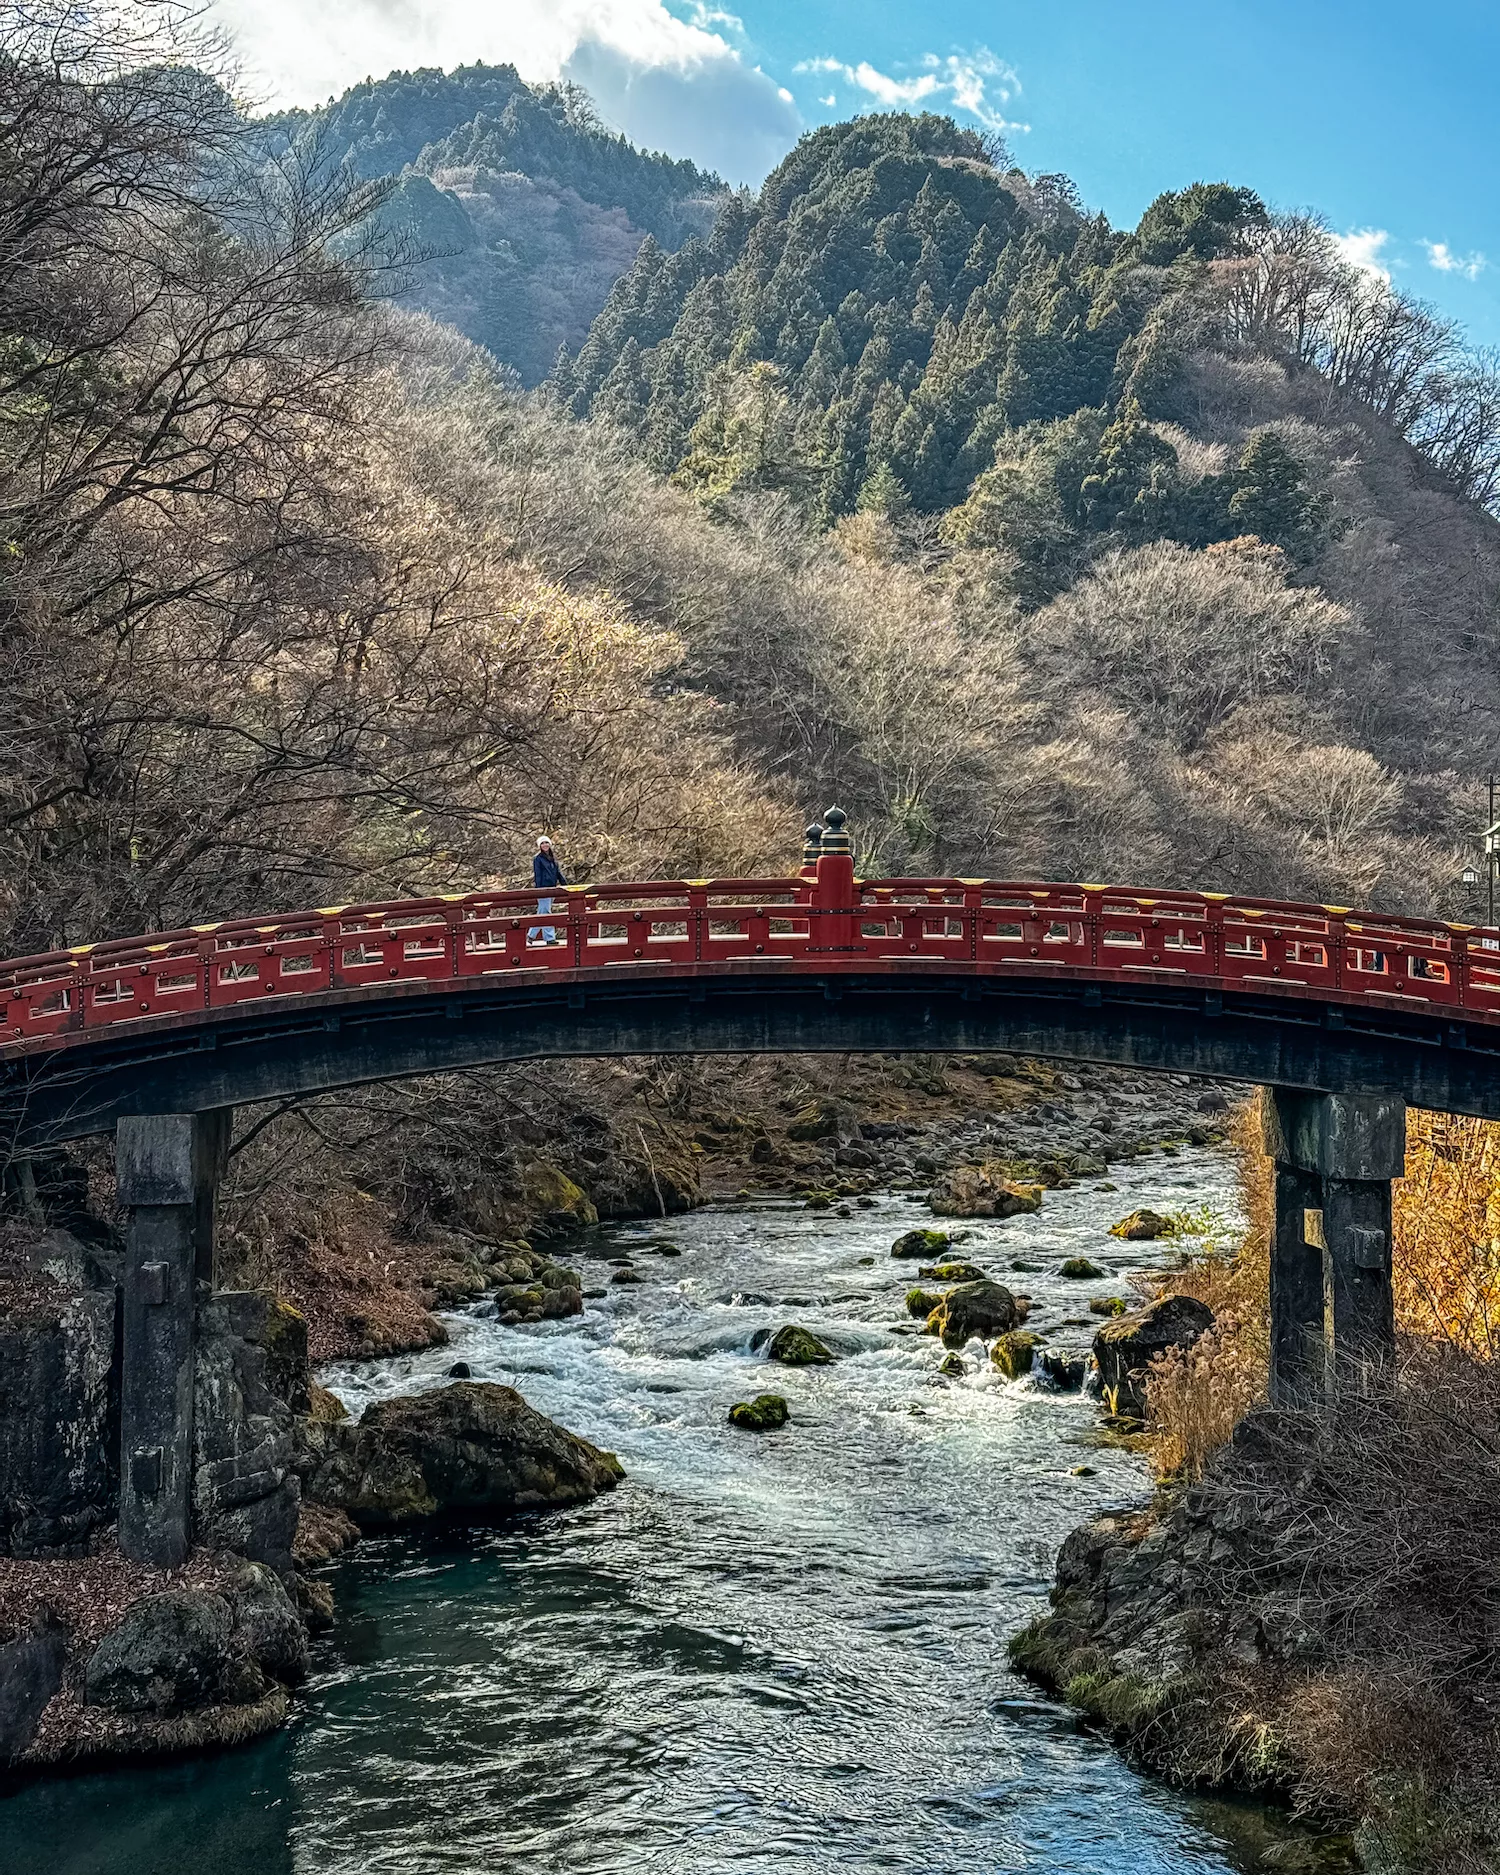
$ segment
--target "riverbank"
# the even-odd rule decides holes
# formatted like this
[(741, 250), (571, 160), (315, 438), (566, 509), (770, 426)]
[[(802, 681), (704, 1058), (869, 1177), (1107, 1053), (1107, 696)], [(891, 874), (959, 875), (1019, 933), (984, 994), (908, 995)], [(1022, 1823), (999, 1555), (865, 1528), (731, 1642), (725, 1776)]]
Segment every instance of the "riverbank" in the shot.
[(1052, 1612), (1018, 1633), (1009, 1649), (1016, 1665), (1106, 1727), (1137, 1762), (1183, 1786), (1268, 1793), (1329, 1830), (1349, 1833), (1363, 1868), (1381, 1875), (1491, 1875), (1500, 1863), (1500, 1809), (1492, 1776), (1500, 1730), (1492, 1589), (1500, 1574), (1492, 1506), (1500, 1475), (1500, 1386), (1490, 1368), (1445, 1350), (1411, 1348), (1390, 1390), (1303, 1413), (1253, 1409), (1199, 1483), (1090, 1520), (1067, 1538), (1058, 1557)]

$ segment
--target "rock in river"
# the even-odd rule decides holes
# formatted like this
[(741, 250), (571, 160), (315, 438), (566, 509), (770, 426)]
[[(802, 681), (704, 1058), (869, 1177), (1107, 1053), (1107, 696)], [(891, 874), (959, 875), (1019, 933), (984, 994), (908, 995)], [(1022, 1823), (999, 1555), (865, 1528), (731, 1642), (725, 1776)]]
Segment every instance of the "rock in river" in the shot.
[(752, 1402), (739, 1402), (731, 1406), (728, 1417), (731, 1424), (742, 1429), (757, 1431), (774, 1429), (786, 1424), (789, 1416), (788, 1404), (784, 1397), (773, 1393), (761, 1393)]
[(940, 1336), (945, 1346), (951, 1349), (961, 1349), (969, 1339), (976, 1337), (987, 1341), (1016, 1327), (1022, 1317), (1012, 1292), (997, 1283), (983, 1281), (960, 1285), (949, 1292), (928, 1318), (928, 1330)]
[(1039, 1211), (1041, 1204), (1041, 1187), (1034, 1185), (1019, 1185), (1009, 1178), (1004, 1167), (997, 1164), (956, 1166), (942, 1178), (929, 1194), (928, 1203), (934, 1212), (943, 1216), (1004, 1218)]
[(1081, 1389), (1087, 1376), (1089, 1361), (1087, 1353), (1048, 1350), (1041, 1354), (1041, 1365), (1044, 1376), (1053, 1385), (1062, 1391), (1077, 1391)]
[(788, 1324), (777, 1330), (771, 1338), (767, 1349), (768, 1357), (784, 1365), (793, 1366), (831, 1363), (835, 1358), (831, 1351), (820, 1339), (799, 1325)]
[(1130, 1241), (1153, 1241), (1170, 1233), (1173, 1227), (1170, 1219), (1147, 1208), (1140, 1208), (1110, 1227), (1111, 1235)]
[(969, 1262), (960, 1260), (919, 1268), (918, 1275), (920, 1279), (930, 1279), (948, 1283), (958, 1283), (987, 1280), (987, 1273), (981, 1267)]
[(1031, 1372), (1040, 1337), (1029, 1330), (1013, 1330), (998, 1337), (991, 1347), (990, 1356), (993, 1365), (1008, 1379), (1020, 1379)]
[(1111, 1321), (1097, 1332), (1093, 1345), (1104, 1396), (1112, 1412), (1125, 1417), (1144, 1420), (1146, 1412), (1145, 1390), (1152, 1358), (1168, 1349), (1190, 1347), (1215, 1323), (1211, 1309), (1194, 1297), (1176, 1295), (1162, 1298), (1143, 1309)]
[(915, 1229), (905, 1233), (892, 1244), (891, 1255), (896, 1258), (939, 1257), (949, 1249), (950, 1241), (949, 1233), (928, 1229)]
[(309, 1427), (311, 1468), (303, 1483), (306, 1497), (345, 1512), (361, 1527), (392, 1526), (442, 1514), (497, 1515), (582, 1502), (615, 1485), (624, 1474), (618, 1460), (534, 1411), (513, 1388), (489, 1383), (459, 1382), (428, 1393), (378, 1402), (367, 1408), (360, 1420)]
[(1066, 1259), (1060, 1267), (1059, 1274), (1065, 1278), (1079, 1280), (1096, 1280), (1104, 1277), (1109, 1273), (1087, 1257), (1078, 1256)]

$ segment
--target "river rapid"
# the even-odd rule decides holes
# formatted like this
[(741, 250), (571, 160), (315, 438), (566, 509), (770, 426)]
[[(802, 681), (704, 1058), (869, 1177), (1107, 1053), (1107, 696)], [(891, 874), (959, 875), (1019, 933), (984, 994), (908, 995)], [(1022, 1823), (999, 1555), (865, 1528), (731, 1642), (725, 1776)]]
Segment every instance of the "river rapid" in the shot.
[[(1057, 1545), (1089, 1513), (1144, 1495), (1142, 1460), (1100, 1441), (1095, 1401), (997, 1377), (971, 1345), (964, 1379), (939, 1376), (940, 1345), (917, 1333), (902, 1304), (917, 1267), (888, 1255), (897, 1234), (932, 1219), (917, 1197), (885, 1197), (847, 1217), (779, 1203), (710, 1207), (681, 1219), (602, 1232), (579, 1263), (597, 1296), (579, 1319), (514, 1330), (479, 1312), (450, 1317), (451, 1347), (324, 1375), (350, 1406), (436, 1384), (457, 1359), (623, 1458), (628, 1482), (595, 1504), (494, 1530), (367, 1541), (330, 1570), (340, 1612), (292, 1729), (238, 1753), (31, 1784), (0, 1798), (0, 1872), (21, 1875), (477, 1875), (478, 1871), (781, 1875), (827, 1870), (1159, 1875), (1303, 1866), (1298, 1832), (1271, 1810), (1193, 1800), (1134, 1774), (1106, 1743), (1009, 1671), (1005, 1637), (1044, 1606)], [(1123, 1292), (1122, 1274), (1168, 1251), (1109, 1238), (1107, 1225), (1138, 1204), (1233, 1213), (1231, 1168), (1221, 1155), (1190, 1150), (1115, 1167), (1111, 1180), (1048, 1193), (1040, 1215), (972, 1225), (959, 1251), (1034, 1301), (1031, 1322), (1058, 1348), (1088, 1343), (1088, 1297)], [(794, 1319), (813, 1329), (841, 1356), (832, 1367), (784, 1371), (750, 1350), (753, 1331)], [(728, 1426), (727, 1407), (764, 1389), (789, 1398), (792, 1424), (766, 1436)], [(1063, 1279), (1059, 1263), (1084, 1253), (1111, 1271), (1099, 1282)], [(644, 1281), (614, 1287), (608, 1257), (631, 1256)]]

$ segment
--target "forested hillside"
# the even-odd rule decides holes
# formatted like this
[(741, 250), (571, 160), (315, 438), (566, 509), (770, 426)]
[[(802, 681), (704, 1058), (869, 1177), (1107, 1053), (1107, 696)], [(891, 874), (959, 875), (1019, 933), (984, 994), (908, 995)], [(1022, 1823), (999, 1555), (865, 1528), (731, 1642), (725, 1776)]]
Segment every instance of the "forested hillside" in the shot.
[[(1028, 177), (948, 119), (881, 116), (809, 134), (751, 202), (727, 202), (710, 237), (669, 255), (647, 243), (576, 354), (558, 363), (553, 397), (574, 416), (601, 423), (761, 561), (761, 578), (733, 623), (688, 633), (702, 682), (741, 703), (764, 759), (825, 774), (879, 819), (888, 863), (1137, 876), (1463, 910), (1455, 851), (1482, 813), (1476, 778), (1494, 762), (1497, 532), (1484, 507), (1500, 486), (1500, 394), (1491, 368), (1429, 312), (1347, 265), (1315, 217), (1275, 213), (1247, 189), (1205, 182), (1159, 198), (1130, 233), (1084, 213), (1065, 177)], [(876, 617), (839, 596), (866, 579), (880, 594)], [(800, 628), (767, 629), (760, 614), (797, 609)]]
[(534, 384), (548, 371), (561, 345), (576, 345), (647, 234), (668, 251), (709, 227), (725, 186), (687, 161), (639, 151), (600, 122), (586, 96), (571, 86), (529, 87), (511, 66), (474, 65), (449, 73), (426, 69), (364, 82), (319, 112), (287, 111), (257, 121), (256, 132), (278, 156), (292, 145), (316, 149), (324, 163), (348, 163), (361, 178), (394, 180), (380, 217), (386, 233), (401, 236), (413, 259), (402, 300), (448, 320)]

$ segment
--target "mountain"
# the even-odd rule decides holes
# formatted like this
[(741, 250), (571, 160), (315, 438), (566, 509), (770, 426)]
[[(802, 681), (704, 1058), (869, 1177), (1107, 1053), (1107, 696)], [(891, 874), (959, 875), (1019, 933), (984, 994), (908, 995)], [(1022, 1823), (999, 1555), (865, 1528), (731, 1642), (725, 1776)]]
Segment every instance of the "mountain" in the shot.
[(321, 110), (284, 112), (259, 121), (260, 133), (273, 150), (299, 142), (326, 162), (347, 162), (361, 177), (393, 179), (381, 225), (418, 255), (404, 301), (454, 325), (516, 369), (528, 385), (542, 379), (562, 345), (576, 346), (647, 235), (666, 252), (708, 228), (726, 191), (721, 181), (689, 162), (639, 150), (601, 123), (584, 93), (569, 86), (529, 87), (511, 66), (474, 65), (448, 73), (432, 70), (398, 73), (357, 86)]
[[(1085, 212), (1066, 177), (1026, 177), (981, 138), (941, 117), (873, 116), (811, 133), (768, 179), (756, 201), (727, 200), (710, 235), (673, 251), (645, 242), (574, 356), (558, 361), (553, 390), (573, 416), (606, 419), (634, 438), (646, 462), (711, 503), (748, 489), (783, 491), (822, 527), (857, 510), (942, 516), (948, 540), (998, 549), (1016, 558), (1016, 595), (1034, 604), (1063, 589), (1101, 548), (1166, 538), (1197, 548), (1250, 535), (1309, 566), (1346, 524), (1326, 478), (1334, 428), (1377, 417), (1381, 439), (1413, 443), (1440, 484), (1485, 500), (1500, 487), (1492, 377), (1431, 314), (1343, 264), (1326, 232), (1308, 216), (1275, 216), (1251, 190), (1210, 182), (1160, 196), (1131, 232)], [(1233, 360), (1241, 383), (1227, 386), (1213, 358)], [(1245, 374), (1260, 360), (1258, 397)]]

